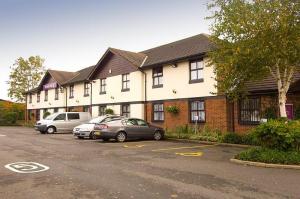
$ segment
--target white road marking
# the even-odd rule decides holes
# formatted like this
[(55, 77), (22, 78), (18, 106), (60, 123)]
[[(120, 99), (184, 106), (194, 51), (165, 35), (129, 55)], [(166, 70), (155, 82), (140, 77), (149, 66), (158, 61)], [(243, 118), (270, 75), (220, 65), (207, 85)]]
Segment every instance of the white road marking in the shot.
[(4, 166), (6, 168), (14, 172), (19, 173), (33, 173), (42, 172), (50, 169), (48, 168), (50, 167), (34, 162), (14, 162), (16, 163), (11, 163)]
[(0, 137), (5, 137), (7, 135), (0, 134)]

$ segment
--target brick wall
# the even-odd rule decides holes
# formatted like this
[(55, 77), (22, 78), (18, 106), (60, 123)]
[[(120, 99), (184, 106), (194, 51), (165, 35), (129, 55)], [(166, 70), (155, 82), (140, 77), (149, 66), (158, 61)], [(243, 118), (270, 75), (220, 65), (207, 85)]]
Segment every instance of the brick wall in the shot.
[[(152, 102), (148, 102), (145, 106), (146, 106), (146, 115), (147, 121), (155, 125), (165, 128), (169, 129), (173, 129), (179, 126), (194, 125), (193, 123), (190, 123), (189, 108), (189, 102), (188, 98), (183, 100), (171, 100), (163, 101), (164, 105), (165, 112), (164, 114), (165, 118), (164, 122), (153, 122), (152, 119), (153, 112)], [(213, 129), (218, 129), (222, 131), (227, 131), (229, 126), (228, 123), (227, 102), (225, 97), (218, 97), (214, 98), (205, 98), (206, 122), (204, 123), (198, 123), (199, 127), (202, 128), (206, 126)], [(167, 112), (165, 107), (171, 106), (175, 106), (179, 107), (179, 113), (176, 115)]]

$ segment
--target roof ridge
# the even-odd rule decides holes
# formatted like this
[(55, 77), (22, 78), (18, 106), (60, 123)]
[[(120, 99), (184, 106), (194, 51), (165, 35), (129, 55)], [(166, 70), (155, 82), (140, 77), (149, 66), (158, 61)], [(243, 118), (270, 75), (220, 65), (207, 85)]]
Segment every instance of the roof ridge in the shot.
[(201, 36), (204, 36), (209, 38), (210, 35), (205, 33), (201, 33), (193, 36), (188, 37), (178, 40), (164, 44), (158, 46), (142, 51), (139, 52), (142, 53), (146, 53), (147, 51), (154, 50), (154, 49), (162, 47), (176, 43), (182, 42), (189, 39)]

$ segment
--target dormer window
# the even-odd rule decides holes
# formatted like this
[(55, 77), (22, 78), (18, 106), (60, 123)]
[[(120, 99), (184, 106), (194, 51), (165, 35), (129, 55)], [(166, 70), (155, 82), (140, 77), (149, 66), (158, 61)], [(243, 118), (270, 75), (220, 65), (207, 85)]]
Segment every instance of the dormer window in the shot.
[(190, 78), (189, 83), (196, 83), (203, 82), (204, 80), (203, 70), (204, 68), (204, 62), (202, 58), (201, 60), (197, 60), (193, 61), (190, 62)]

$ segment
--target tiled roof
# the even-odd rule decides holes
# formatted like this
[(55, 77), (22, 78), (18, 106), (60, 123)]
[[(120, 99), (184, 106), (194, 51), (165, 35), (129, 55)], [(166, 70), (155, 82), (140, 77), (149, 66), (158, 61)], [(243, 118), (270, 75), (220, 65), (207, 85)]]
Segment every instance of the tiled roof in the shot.
[(70, 80), (69, 79), (74, 77), (77, 73), (75, 72), (60, 71), (56, 70), (48, 70), (49, 74), (56, 80), (59, 85), (62, 85), (66, 80)]
[(147, 55), (147, 59), (143, 65), (143, 67), (148, 67), (156, 65), (169, 63), (199, 55), (203, 54), (210, 51), (212, 49), (213, 45), (209, 38), (209, 35), (204, 34), (201, 34), (181, 40), (177, 41), (164, 45), (147, 50), (140, 52)]
[(64, 81), (63, 85), (76, 83), (80, 82), (85, 81), (87, 80), (91, 72), (94, 70), (95, 66), (92, 66), (85, 68), (76, 72), (76, 75), (71, 78), (65, 80), (65, 83)]
[(142, 53), (139, 53), (127, 51), (113, 48), (109, 48), (110, 51), (122, 57), (134, 65), (134, 66), (139, 67), (140, 67), (146, 57), (146, 55)]
[[(272, 75), (261, 80), (259, 80), (248, 82), (246, 84), (247, 91), (252, 92), (258, 92), (271, 91), (275, 91), (278, 89), (276, 81)], [(296, 72), (293, 77), (290, 88), (293, 88), (293, 84), (299, 81), (300, 81), (300, 72)]]

